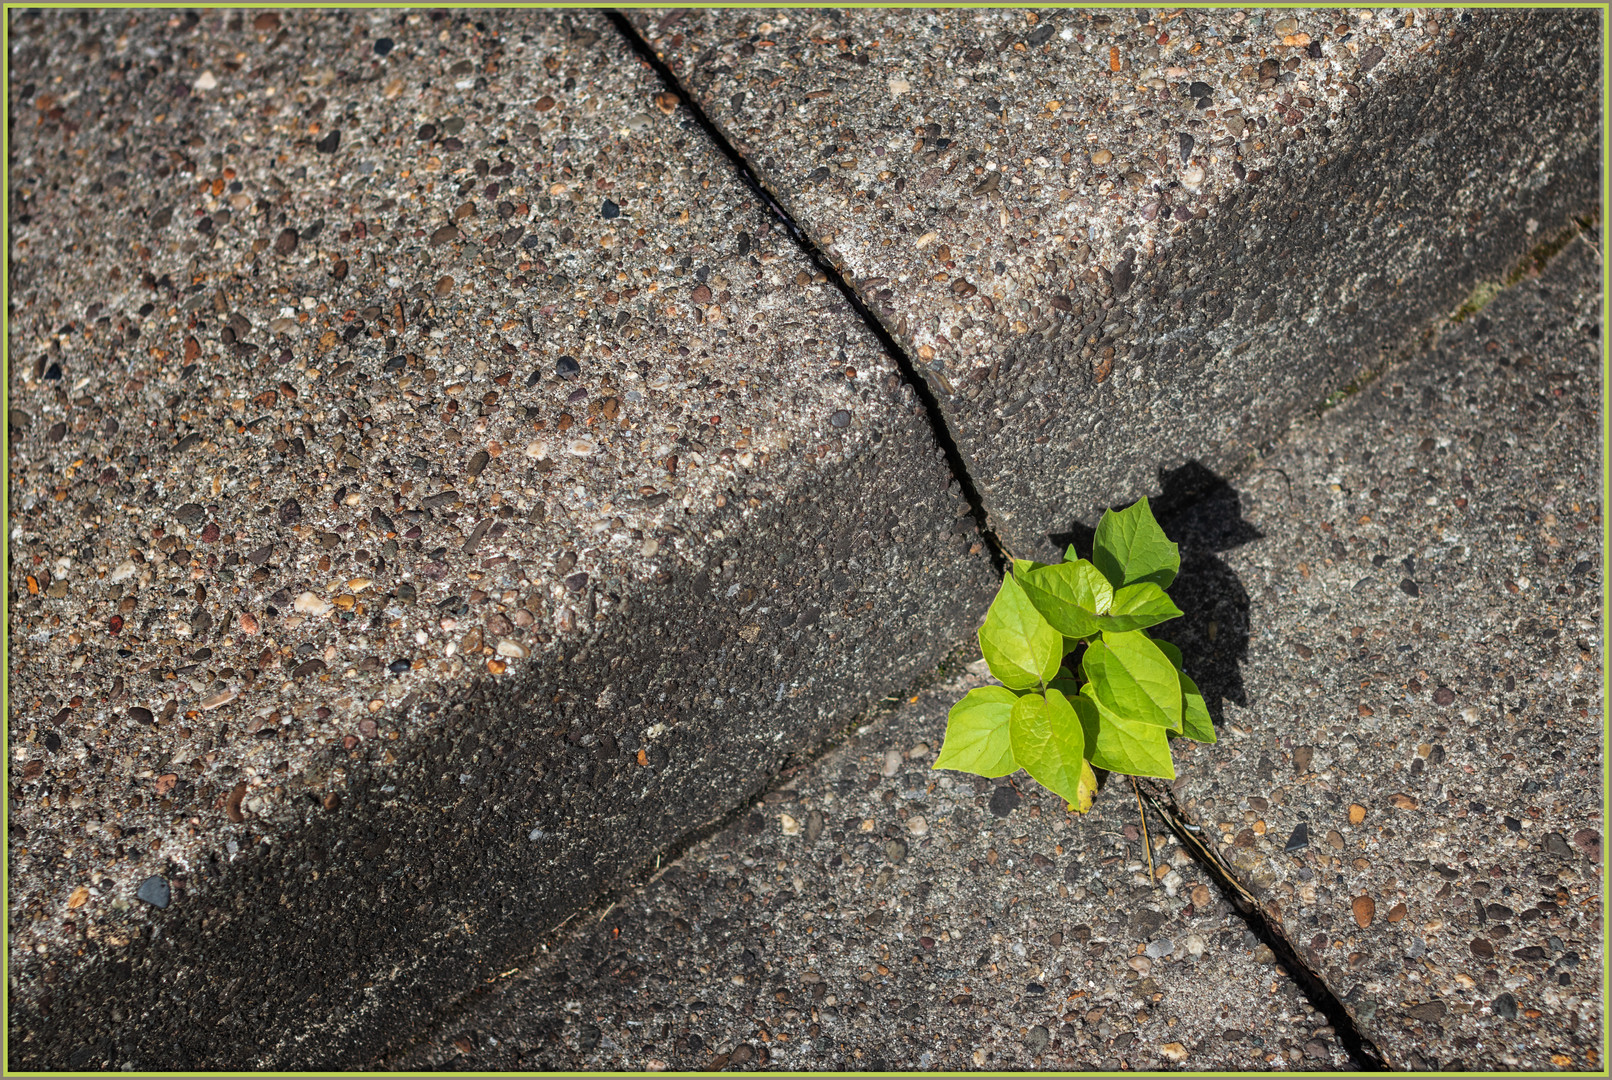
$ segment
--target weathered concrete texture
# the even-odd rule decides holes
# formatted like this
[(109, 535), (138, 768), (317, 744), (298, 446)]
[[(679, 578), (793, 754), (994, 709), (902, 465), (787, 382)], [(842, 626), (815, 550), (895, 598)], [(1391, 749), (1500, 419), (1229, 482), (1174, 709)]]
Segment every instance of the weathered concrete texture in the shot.
[(464, 1014), (389, 1067), (408, 1070), (902, 1070), (1339, 1069), (1350, 1065), (1330, 1027), (1172, 842), (1153, 835), (1163, 884), (1150, 888), (1134, 795), (1126, 783), (1107, 785), (1089, 816), (1069, 815), (1060, 800), (1020, 773), (1011, 784), (931, 769), (949, 707), (980, 679), (961, 676), (916, 697), (756, 802), (744, 820), (694, 849), (656, 880), (599, 918), (590, 915), (549, 942), (539, 961), (488, 989)]
[(11, 522), (11, 1066), (15, 1068), (360, 1068), (618, 877), (732, 806), (867, 703), (931, 667), (987, 603), (991, 571), (922, 416), (871, 336), (779, 231), (608, 23), (591, 13), (225, 12), (15, 12), (12, 42)]
[[(1588, 243), (1578, 239), (1538, 278), (1510, 290), (1415, 361), (1397, 368), (1261, 461), (1239, 484), (1242, 520), (1254, 534), (1220, 556), (1249, 595), (1241, 678), (1247, 705), (1226, 704), (1220, 745), (1191, 751), (1173, 788), (1175, 801), (1353, 1016), (1394, 1067), (1440, 1071), (1602, 1069), (1602, 799), (1600, 573), (1600, 260)], [(1181, 641), (1189, 672), (1198, 661), (1198, 642)]]
[(1053, 554), (1047, 535), (1153, 490), (1155, 470), (1195, 460), (1224, 475), (1307, 410), (1402, 348), (1599, 198), (1599, 20), (1588, 11), (964, 11), (745, 11), (634, 12), (637, 25), (805, 231), (828, 253), (929, 378), (999, 532), (1018, 554)]

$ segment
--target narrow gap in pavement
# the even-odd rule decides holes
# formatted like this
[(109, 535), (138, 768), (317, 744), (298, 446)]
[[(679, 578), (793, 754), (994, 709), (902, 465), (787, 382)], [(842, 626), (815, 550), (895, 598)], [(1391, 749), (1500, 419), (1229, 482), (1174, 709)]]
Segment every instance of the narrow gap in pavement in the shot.
[[(983, 502), (928, 381), (919, 374), (909, 356), (831, 262), (761, 184), (753, 169), (703, 110), (696, 99), (621, 13), (613, 10), (607, 15), (635, 52), (679, 98), (697, 124), (730, 161), (743, 182), (767, 208), (816, 267), (838, 289), (886, 351), (926, 410), (936, 442), (942, 447), (950, 469), (991, 552), (997, 573), (1004, 573), (1010, 564), (1006, 549), (989, 525)], [(1271, 950), (1317, 1010), (1325, 1016), (1357, 1069), (1376, 1072), (1388, 1068), (1374, 1045), (1362, 1036), (1342, 1003), (1304, 963), (1284, 936), (1271, 925), (1257, 905), (1244, 899), (1234, 881), (1180, 821), (1151, 797), (1151, 804), (1227, 896), (1249, 930)], [(735, 815), (749, 812), (749, 801)], [(702, 837), (716, 830), (702, 830)]]
[(1255, 899), (1238, 882), (1177, 810), (1168, 794), (1160, 795), (1155, 784), (1147, 784), (1142, 788), (1146, 803), (1167, 825), (1194, 860), (1209, 876), (1251, 933), (1274, 954), (1276, 960), (1300, 988), (1313, 1008), (1326, 1018), (1354, 1066), (1361, 1071), (1388, 1071), (1389, 1067), (1376, 1046), (1361, 1033), (1345, 1006), (1320, 976), (1307, 965), (1279, 927), (1273, 924)]
[[(981, 497), (930, 386), (884, 324), (871, 312), (848, 281), (759, 181), (757, 174), (704, 111), (695, 98), (620, 11), (608, 11), (609, 18), (634, 51), (679, 98), (695, 122), (729, 160), (739, 176), (814, 265), (840, 292), (885, 350), (924, 407), (935, 438), (987, 544), (998, 574), (1010, 565), (1008, 552), (990, 525)], [(1376, 1046), (1362, 1034), (1343, 1003), (1319, 975), (1306, 964), (1295, 947), (1179, 814), (1167, 793), (1162, 796), (1149, 785), (1147, 802), (1216, 884), (1250, 932), (1266, 946), (1302, 990), (1312, 1006), (1327, 1019), (1355, 1067), (1362, 1071), (1385, 1071), (1390, 1068)], [(1503, 289), (1514, 285), (1529, 264), (1537, 271), (1578, 232), (1589, 231), (1598, 224), (1598, 214), (1591, 219), (1575, 219), (1573, 227), (1530, 252), (1503, 283)], [(677, 847), (677, 854), (750, 811), (751, 800), (713, 827)], [(1395, 365), (1391, 359), (1340, 396), (1347, 396)], [(1411, 346), (1412, 354), (1427, 347), (1452, 318)], [(817, 751), (824, 752), (840, 739), (831, 739)], [(1333, 402), (1329, 401), (1315, 410), (1320, 414)]]
[(621, 11), (610, 11), (606, 14), (636, 53), (681, 100), (682, 105), (733, 166), (739, 176), (786, 231), (819, 272), (838, 289), (870, 332), (876, 337), (922, 405), (932, 431), (991, 556), (997, 574), (1005, 573), (1010, 563), (1007, 550), (991, 526), (979, 492), (930, 385), (917, 370), (909, 356), (834, 265), (761, 184), (755, 171), (704, 111), (692, 93), (662, 61)]

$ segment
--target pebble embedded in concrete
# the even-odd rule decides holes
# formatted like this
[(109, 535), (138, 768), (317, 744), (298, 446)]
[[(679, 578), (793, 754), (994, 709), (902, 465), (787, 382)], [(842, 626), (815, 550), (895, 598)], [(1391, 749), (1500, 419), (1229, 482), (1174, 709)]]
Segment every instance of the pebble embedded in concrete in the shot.
[[(1143, 857), (1138, 841), (1123, 838), (1137, 811), (1129, 788), (1106, 787), (1089, 816), (1067, 814), (1063, 802), (1018, 773), (1023, 799), (1003, 818), (990, 811), (990, 781), (932, 768), (933, 754), (910, 756), (886, 776), (887, 746), (938, 741), (950, 705), (979, 680), (966, 676), (920, 695), (765, 796), (746, 820), (700, 844), (609, 911), (577, 920), (551, 939), (539, 960), (496, 981), (466, 1014), (386, 1066), (393, 1069), (596, 1070), (767, 1068), (793, 1071), (1006, 1070), (1347, 1068), (1349, 1060), (1330, 1024), (1248, 936), (1241, 918), (1217, 895), (1194, 899), (1132, 884), (1122, 869)], [(790, 825), (814, 814), (829, 822), (817, 836)], [(930, 822), (926, 835), (912, 838), (910, 824), (919, 813)], [(892, 842), (906, 849), (898, 862), (887, 857)]]
[[(588, 13), (199, 10), (25, 13), (14, 23), (13, 83), (28, 118), (13, 143), (12, 615), (12, 1019), (22, 1063), (44, 1067), (336, 1067), (372, 1057), (481, 978), (521, 936), (560, 921), (625, 869), (724, 810), (843, 716), (932, 666), (989, 596), (990, 562), (899, 375), (868, 332), (606, 20)], [(178, 993), (200, 1011), (127, 1030), (109, 1016)], [(172, 883), (171, 904), (136, 903), (148, 878)], [(301, 1038), (344, 1013), (353, 1031), (339, 1039)]]

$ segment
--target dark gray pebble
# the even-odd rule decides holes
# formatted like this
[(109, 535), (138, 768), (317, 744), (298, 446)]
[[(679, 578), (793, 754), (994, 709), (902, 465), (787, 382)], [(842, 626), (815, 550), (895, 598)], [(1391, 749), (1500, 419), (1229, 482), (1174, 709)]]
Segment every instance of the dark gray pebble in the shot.
[(154, 875), (147, 878), (142, 882), (137, 891), (137, 898), (150, 904), (159, 909), (165, 908), (169, 905), (171, 897), (170, 887), (167, 881), (160, 876)]

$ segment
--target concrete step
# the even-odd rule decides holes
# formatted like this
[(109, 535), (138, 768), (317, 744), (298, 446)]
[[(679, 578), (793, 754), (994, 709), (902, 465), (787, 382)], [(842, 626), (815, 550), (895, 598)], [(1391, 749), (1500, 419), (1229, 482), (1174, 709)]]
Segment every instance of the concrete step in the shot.
[(1072, 524), (1093, 525), (1102, 508), (1160, 491), (1158, 473), (1194, 461), (1224, 476), (1311, 408), (1378, 368), (1599, 199), (1599, 24), (1589, 11), (1317, 11), (713, 10), (633, 11), (633, 22), (800, 227), (845, 275), (928, 380), (1000, 536), (1021, 557), (1060, 554)]
[[(1600, 687), (1596, 457), (1600, 255), (1577, 238), (1540, 273), (1471, 315), (1430, 349), (1287, 439), (1233, 486), (1223, 484), (1164, 523), (1181, 545), (1184, 618), (1170, 628), (1222, 723), (1217, 746), (1177, 745), (1178, 781), (1153, 788), (1296, 953), (1390, 1067), (1419, 1070), (1595, 1069), (1600, 1037), (1600, 744), (1585, 724)], [(492, 985), (457, 1018), (390, 1065), (423, 1070), (856, 1069), (1327, 1069), (1352, 1065), (1327, 1021), (1264, 952), (1187, 851), (1154, 832), (1164, 889), (1147, 889), (1130, 793), (1111, 776), (1090, 817), (1071, 817), (1047, 793), (926, 770), (948, 706), (979, 681), (960, 672), (755, 802), (746, 819), (691, 851), (657, 880), (545, 942), (540, 956)]]
[(1162, 883), (1151, 886), (1130, 784), (1112, 777), (1087, 817), (1067, 814), (1061, 801), (1032, 783), (1015, 786), (931, 769), (950, 705), (982, 680), (959, 671), (954, 679), (921, 693), (752, 804), (741, 821), (690, 851), (656, 880), (604, 911), (587, 913), (545, 943), (541, 954), (487, 986), (461, 1015), (386, 1066), (403, 1072), (719, 1070), (852, 1071), (1349, 1069), (1351, 1062), (1330, 1026), (1174, 841), (1152, 833)]
[(994, 585), (989, 561), (924, 418), (873, 336), (780, 230), (611, 25), (596, 13), (218, 12), (36, 13), (15, 16), (12, 301), (10, 1065), (28, 1069), (355, 1068), (377, 1059), (630, 869), (714, 820), (862, 709), (926, 671), (971, 627)]
[(1225, 687), (1220, 744), (1185, 753), (1171, 796), (1179, 812), (1208, 838), (1215, 857), (1250, 893), (1394, 1068), (1447, 1072), (1602, 1068), (1602, 746), (1595, 717), (1602, 698), (1600, 400), (1602, 263), (1596, 248), (1580, 238), (1544, 269), (1447, 333), (1434, 348), (1365, 388), (1265, 457), (1237, 483), (1236, 501), (1207, 507), (1169, 526), (1186, 551), (1211, 552), (1221, 577), (1180, 578), (1186, 611), (1213, 604), (1218, 634), (1189, 623), (1177, 637), (1190, 670), (1235, 671), (1236, 685)]

